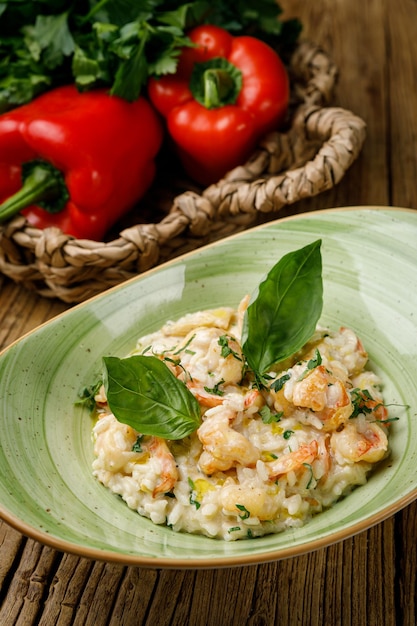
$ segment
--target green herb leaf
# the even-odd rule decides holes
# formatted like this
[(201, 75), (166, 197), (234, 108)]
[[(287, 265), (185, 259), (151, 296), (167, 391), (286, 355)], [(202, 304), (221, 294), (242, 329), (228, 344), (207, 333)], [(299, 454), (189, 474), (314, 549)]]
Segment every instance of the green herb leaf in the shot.
[(204, 389), (207, 393), (215, 395), (222, 396), (224, 395), (224, 391), (220, 389), (220, 385), (224, 384), (225, 381), (222, 379), (211, 388), (207, 386), (204, 386)]
[(201, 504), (196, 498), (194, 481), (189, 477), (188, 478), (188, 482), (190, 489), (189, 503), (195, 506), (197, 510), (200, 508)]
[(230, 347), (229, 342), (231, 338), (226, 335), (221, 335), (218, 340), (218, 344), (221, 348), (221, 355), (224, 359), (231, 355), (235, 358), (240, 361), (242, 360), (240, 356)]
[(301, 381), (305, 379), (310, 372), (317, 367), (321, 365), (322, 361), (322, 358), (320, 353), (318, 349), (316, 349), (315, 352), (315, 358), (309, 360), (307, 363), (306, 369), (304, 371), (297, 379), (297, 381)]
[(312, 468), (311, 464), (307, 463), (303, 463), (303, 466), (307, 468), (308, 469), (310, 473), (310, 477), (308, 482), (306, 486), (306, 489), (310, 489), (314, 480), (313, 468)]
[(133, 444), (132, 449), (133, 452), (140, 453), (143, 451), (141, 446), (142, 440), (144, 435), (138, 435), (138, 436), (135, 443)]
[(239, 515), (239, 517), (243, 520), (244, 520), (250, 517), (250, 513), (246, 508), (245, 506), (240, 504), (235, 504), (236, 508), (241, 512)]
[(316, 349), (315, 352), (315, 356), (314, 358), (309, 360), (307, 364), (307, 368), (308, 370), (312, 370), (321, 365), (322, 361), (322, 358), (320, 353), (318, 349)]
[(65, 57), (69, 57), (74, 52), (74, 41), (68, 26), (68, 14), (65, 12), (59, 15), (37, 16), (34, 26), (28, 25), (21, 30), (25, 35), (25, 42), (34, 60), (39, 62), (41, 59), (47, 68), (53, 69), (62, 64)]
[(262, 377), (269, 368), (292, 355), (304, 346), (313, 334), (322, 311), (323, 302), (322, 263), (320, 250), (321, 239), (301, 249), (288, 253), (273, 267), (252, 296), (244, 317), (242, 336), (242, 347), (249, 366), (257, 376)]
[(291, 378), (290, 374), (284, 374), (279, 378), (274, 381), (270, 386), (275, 392), (279, 392), (283, 387), (286, 381), (287, 381)]
[(98, 380), (95, 384), (88, 387), (85, 387), (78, 393), (79, 399), (76, 404), (82, 405), (86, 406), (90, 413), (93, 413), (96, 409), (96, 404), (95, 397), (99, 390), (102, 384), (102, 380)]
[(266, 405), (261, 408), (259, 412), (261, 416), (263, 423), (270, 424), (279, 422), (283, 416), (283, 412), (282, 411), (275, 413), (273, 413), (267, 405)]
[(108, 403), (111, 411), (120, 422), (128, 424), (142, 434), (151, 435), (174, 440), (184, 438), (193, 432), (200, 424), (200, 408), (198, 402), (182, 381), (178, 380), (161, 360), (153, 356), (134, 355), (124, 359), (113, 357), (104, 357), (105, 372), (104, 381)]

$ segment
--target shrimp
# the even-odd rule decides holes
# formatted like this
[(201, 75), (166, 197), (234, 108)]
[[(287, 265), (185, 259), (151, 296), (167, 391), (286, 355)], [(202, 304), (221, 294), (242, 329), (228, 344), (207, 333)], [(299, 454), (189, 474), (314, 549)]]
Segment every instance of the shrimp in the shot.
[(210, 475), (217, 471), (225, 471), (239, 464), (248, 467), (253, 467), (260, 457), (260, 451), (242, 434), (230, 427), (236, 417), (236, 412), (226, 406), (219, 406), (207, 411), (205, 420), (197, 431), (198, 437), (203, 446), (203, 451), (200, 456), (199, 463), (201, 469), (205, 474)]
[(365, 403), (364, 403), (368, 410), (370, 410), (375, 418), (379, 421), (383, 422), (387, 420), (388, 416), (388, 410), (381, 401), (370, 398), (371, 399), (366, 399)]
[(102, 384), (94, 397), (94, 399), (96, 403), (99, 407), (103, 407), (107, 406), (107, 398), (104, 385)]
[(256, 517), (260, 520), (270, 520), (275, 518), (281, 506), (281, 502), (277, 497), (276, 491), (270, 492), (263, 488), (255, 486), (244, 487), (234, 484), (225, 485), (221, 491), (220, 500), (223, 510), (227, 513), (233, 513), (237, 515), (243, 520), (250, 516)]
[[(159, 493), (165, 493), (172, 490), (178, 478), (178, 471), (175, 460), (164, 439), (154, 436), (141, 438), (139, 433), (128, 425), (119, 422), (110, 412), (98, 420), (94, 430), (95, 440), (94, 452), (102, 461), (104, 469), (113, 473), (119, 472), (123, 474), (130, 474), (135, 463), (141, 464), (150, 460), (155, 460), (154, 467), (154, 473), (158, 475), (159, 481), (152, 492), (154, 497)], [(139, 437), (141, 441), (141, 447), (138, 451), (134, 449)]]
[(325, 365), (344, 380), (352, 376), (358, 374), (364, 367), (368, 360), (368, 355), (362, 343), (353, 330), (345, 327), (341, 327), (338, 333), (326, 332), (326, 334), (321, 340), (314, 342), (310, 351), (304, 354), (304, 359), (308, 359), (313, 358), (315, 351), (319, 351)]
[(217, 309), (210, 309), (187, 314), (175, 321), (169, 321), (161, 329), (162, 333), (167, 336), (180, 336), (185, 337), (197, 329), (204, 327), (214, 327), (222, 329), (224, 331), (228, 329), (235, 310), (229, 307), (221, 307)]
[(332, 433), (330, 441), (330, 446), (333, 453), (338, 461), (344, 463), (355, 463), (360, 461), (364, 461), (370, 463), (375, 463), (381, 460), (385, 455), (388, 449), (388, 440), (384, 431), (377, 423), (360, 420), (356, 425), (353, 421), (344, 425), (343, 430)]
[(154, 498), (160, 493), (166, 493), (171, 491), (174, 487), (179, 477), (178, 470), (173, 454), (171, 453), (165, 440), (156, 436), (152, 436), (148, 442), (144, 446), (151, 458), (156, 459), (159, 467), (159, 481), (153, 490), (152, 494)]
[(315, 470), (315, 475), (316, 479), (327, 476), (330, 470), (331, 466), (331, 460), (329, 450), (329, 440), (331, 435), (327, 432), (325, 435), (320, 437), (318, 441), (318, 446), (317, 459), (319, 462)]
[(349, 375), (351, 376), (361, 371), (365, 366), (368, 360), (368, 355), (361, 341), (354, 332), (353, 330), (345, 327), (341, 327), (340, 332), (342, 335), (345, 342), (346, 348), (343, 352), (344, 362), (349, 371)]
[(136, 431), (128, 425), (118, 422), (111, 412), (101, 416), (97, 422), (94, 429), (94, 452), (96, 456), (100, 458), (105, 470), (112, 472), (124, 472), (129, 463), (137, 458), (138, 455), (132, 450), (138, 436)]
[(305, 408), (311, 409), (323, 423), (323, 430), (328, 431), (336, 429), (343, 423), (347, 421), (351, 415), (353, 410), (350, 397), (343, 382), (331, 374), (323, 365), (319, 365), (312, 370), (307, 376), (301, 380), (295, 382), (292, 388), (292, 401), (295, 406)]
[(270, 478), (273, 479), (281, 475), (286, 474), (292, 471), (296, 471), (302, 467), (304, 463), (311, 464), (317, 457), (319, 449), (317, 440), (313, 440), (308, 444), (301, 445), (297, 450), (282, 455), (277, 459), (271, 462), (265, 464)]
[(198, 384), (194, 381), (187, 381), (186, 385), (202, 407), (206, 407), (211, 408), (222, 405), (225, 403), (232, 404), (235, 410), (248, 411), (249, 414), (256, 412), (266, 403), (261, 393), (256, 389), (251, 389), (242, 393), (243, 388), (233, 385), (227, 385), (224, 389), (224, 394), (220, 389), (216, 391), (215, 389), (211, 390)]
[(186, 385), (188, 388), (198, 401), (201, 406), (211, 408), (224, 404), (224, 398), (220, 393), (210, 392), (207, 387), (200, 385), (193, 380), (189, 381), (186, 381)]

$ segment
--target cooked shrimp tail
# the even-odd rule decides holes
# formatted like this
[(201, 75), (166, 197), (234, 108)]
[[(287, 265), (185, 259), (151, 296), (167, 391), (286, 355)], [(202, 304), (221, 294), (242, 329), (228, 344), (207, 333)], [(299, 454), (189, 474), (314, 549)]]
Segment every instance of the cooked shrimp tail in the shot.
[(274, 461), (267, 463), (267, 470), (270, 478), (276, 478), (292, 471), (296, 471), (305, 464), (310, 464), (316, 459), (319, 449), (318, 442), (314, 440), (307, 444), (301, 445), (298, 450), (287, 453), (284, 454)]
[(159, 481), (153, 490), (152, 495), (154, 497), (161, 493), (168, 493), (173, 489), (178, 479), (178, 469), (173, 455), (169, 449), (166, 441), (159, 437), (153, 436), (147, 446), (147, 450), (151, 456), (159, 462)]

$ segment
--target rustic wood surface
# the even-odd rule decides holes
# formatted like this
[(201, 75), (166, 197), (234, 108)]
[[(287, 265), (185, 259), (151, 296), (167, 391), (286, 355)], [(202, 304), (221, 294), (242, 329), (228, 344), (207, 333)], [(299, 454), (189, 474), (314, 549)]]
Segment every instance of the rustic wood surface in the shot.
[[(164, 625), (169, 624), (205, 626), (251, 625), (328, 626), (417, 626), (417, 506), (416, 502), (386, 521), (348, 540), (310, 554), (273, 563), (240, 568), (200, 571), (152, 570), (95, 562), (56, 551), (24, 537), (0, 521), (0, 625), (123, 625)], [(287, 15), (301, 17), (305, 35), (331, 52), (340, 70), (335, 104), (351, 110), (366, 121), (368, 129), (366, 142), (361, 155), (338, 186), (318, 197), (298, 203), (279, 215), (292, 214), (329, 207), (355, 205), (388, 205), (417, 208), (417, 0), (281, 0)], [(63, 302), (47, 300), (24, 290), (5, 278), (0, 278), (0, 345), (5, 347), (24, 333), (68, 308)]]

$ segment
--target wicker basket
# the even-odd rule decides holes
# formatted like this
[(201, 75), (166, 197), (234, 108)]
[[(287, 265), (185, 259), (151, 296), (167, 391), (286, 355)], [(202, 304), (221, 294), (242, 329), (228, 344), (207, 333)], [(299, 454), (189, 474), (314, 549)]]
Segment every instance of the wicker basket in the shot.
[[(0, 227), (0, 272), (46, 297), (55, 297), (70, 303), (80, 302), (156, 265), (180, 254), (254, 225), (262, 214), (275, 213), (284, 206), (325, 191), (337, 184), (360, 152), (365, 138), (365, 123), (349, 111), (329, 106), (337, 77), (337, 68), (325, 52), (310, 42), (302, 42), (293, 53), (288, 64), (291, 79), (292, 97), (290, 122), (286, 132), (274, 132), (265, 137), (252, 157), (246, 164), (229, 172), (225, 178), (204, 190), (183, 187), (184, 191), (172, 196), (166, 209), (154, 206), (151, 215), (161, 217), (157, 223), (145, 222), (124, 228), (115, 239), (107, 242), (74, 239), (54, 227), (41, 230), (31, 227), (21, 215)], [(144, 220), (142, 211), (136, 220)]]

